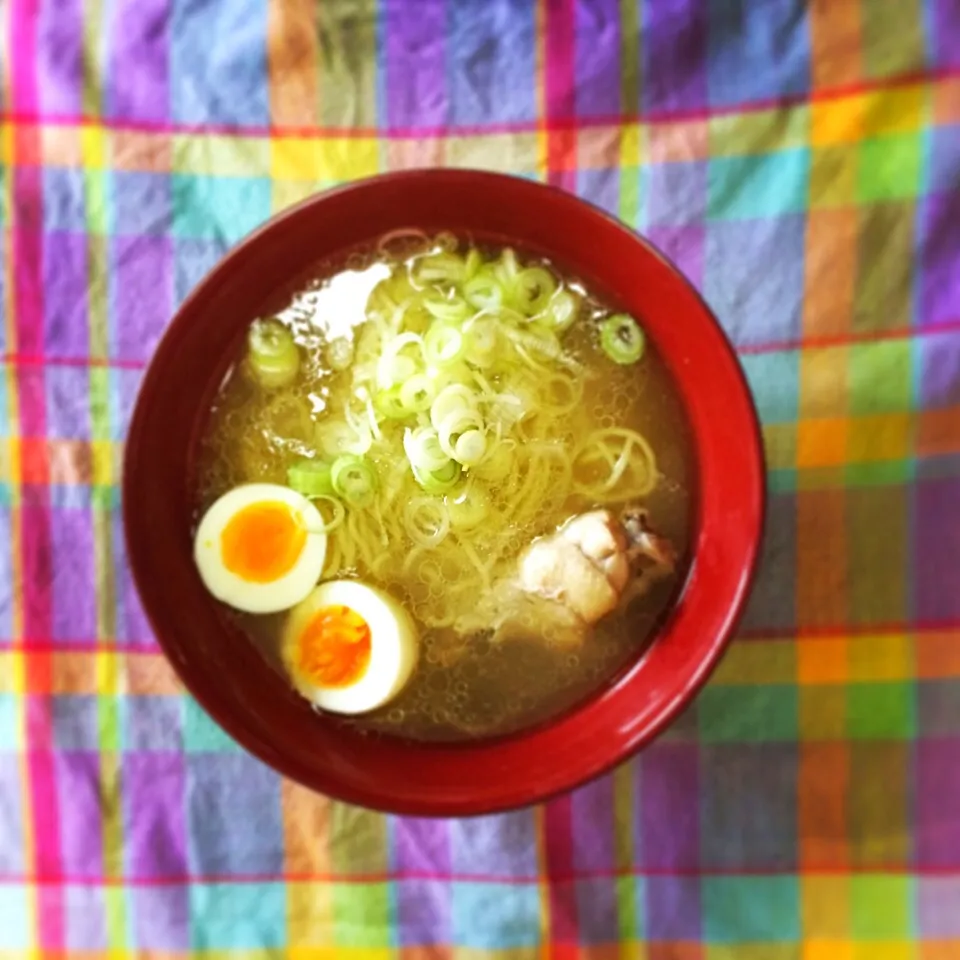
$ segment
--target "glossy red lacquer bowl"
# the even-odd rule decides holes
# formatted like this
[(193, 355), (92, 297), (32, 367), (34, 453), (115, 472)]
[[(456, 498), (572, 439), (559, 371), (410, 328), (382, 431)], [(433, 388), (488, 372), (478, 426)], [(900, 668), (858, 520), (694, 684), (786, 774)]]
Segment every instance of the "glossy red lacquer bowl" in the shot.
[[(762, 447), (753, 404), (733, 351), (706, 305), (673, 266), (644, 241), (605, 213), (563, 192), (520, 179), (471, 171), (430, 170), (393, 174), (355, 183), (313, 198), (285, 212), (234, 248), (187, 299), (170, 325), (145, 376), (127, 441), (123, 492), (129, 555), (140, 595), (161, 646), (192, 695), (227, 732), (266, 764), (318, 791), (365, 806), (403, 813), (465, 815), (524, 805), (565, 790), (611, 767), (656, 736), (694, 695), (720, 657), (743, 608), (757, 560), (764, 505)], [(357, 734), (314, 712), (228, 622), (204, 588), (193, 565), (191, 537), (195, 450), (214, 391), (236, 356), (246, 327), (276, 290), (316, 260), (403, 226), (452, 231), (540, 252), (573, 271), (640, 319), (676, 377), (694, 431), (699, 491), (692, 566), (678, 603), (647, 652), (597, 695), (548, 725), (505, 738), (472, 744), (430, 745)]]

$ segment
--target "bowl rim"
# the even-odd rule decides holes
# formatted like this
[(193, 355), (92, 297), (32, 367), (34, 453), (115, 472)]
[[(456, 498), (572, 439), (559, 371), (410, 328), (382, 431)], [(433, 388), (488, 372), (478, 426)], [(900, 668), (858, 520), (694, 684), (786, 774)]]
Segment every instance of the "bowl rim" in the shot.
[[(123, 528), (128, 561), (136, 589), (156, 641), (184, 687), (210, 717), (242, 747), (282, 775), (333, 798), (389, 813), (423, 816), (474, 816), (518, 808), (559, 796), (618, 766), (660, 735), (696, 697), (732, 641), (757, 576), (765, 530), (768, 492), (761, 424), (752, 392), (733, 344), (711, 308), (683, 272), (646, 237), (600, 207), (560, 188), (512, 175), (472, 169), (426, 168), (382, 173), (316, 192), (274, 215), (227, 250), (183, 299), (160, 337), (141, 380), (125, 440), (121, 488)], [(703, 645), (696, 666), (685, 679), (680, 694), (661, 706), (650, 720), (631, 732), (617, 750), (598, 762), (590, 762), (545, 789), (533, 784), (478, 803), (423, 797), (415, 801), (394, 799), (388, 791), (354, 790), (333, 779), (320, 784), (296, 759), (275, 750), (252, 732), (239, 714), (227, 708), (215, 689), (178, 654), (178, 649), (144, 599), (145, 560), (133, 533), (137, 484), (140, 478), (136, 460), (148, 399), (153, 393), (160, 366), (210, 288), (232, 274), (238, 262), (283, 225), (334, 198), (423, 179), (484, 183), (494, 190), (518, 182), (542, 196), (544, 203), (557, 202), (579, 206), (623, 236), (623, 240), (659, 262), (684, 288), (717, 335), (716, 341), (739, 390), (748, 485), (747, 508), (755, 531), (746, 543), (736, 588), (724, 603), (724, 619), (709, 644)], [(482, 746), (495, 750), (499, 742), (527, 736), (527, 730), (473, 743), (417, 744), (437, 753), (468, 753)], [(665, 620), (657, 625), (652, 643), (668, 630), (698, 561), (699, 543), (691, 543), (691, 557), (686, 579)], [(699, 454), (700, 430), (690, 417), (695, 451)], [(592, 697), (607, 696), (620, 684), (598, 690)], [(574, 717), (587, 702), (576, 704), (569, 712)], [(558, 717), (544, 723), (549, 728), (556, 724)], [(644, 653), (627, 673), (644, 659)]]

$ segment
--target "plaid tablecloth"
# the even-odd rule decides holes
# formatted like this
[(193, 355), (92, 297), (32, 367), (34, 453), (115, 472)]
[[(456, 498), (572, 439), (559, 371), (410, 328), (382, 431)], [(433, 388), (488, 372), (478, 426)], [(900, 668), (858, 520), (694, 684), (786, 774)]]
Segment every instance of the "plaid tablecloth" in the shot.
[[(533, 957), (668, 960), (954, 960), (960, 956), (960, 1), (935, 0), (256, 0), (8, 0), (1, 9), (0, 212), (0, 957), (480, 959)], [(612, 775), (542, 807), (484, 819), (422, 821), (381, 816), (312, 796), (239, 751), (181, 691), (155, 645), (130, 582), (119, 521), (118, 474), (124, 432), (144, 364), (178, 301), (232, 243), (274, 212), (319, 188), (379, 171), (432, 163), (501, 169), (559, 184), (614, 212), (658, 243), (702, 289), (737, 345), (764, 418), (772, 497), (762, 575), (740, 636), (711, 684), (666, 737)]]

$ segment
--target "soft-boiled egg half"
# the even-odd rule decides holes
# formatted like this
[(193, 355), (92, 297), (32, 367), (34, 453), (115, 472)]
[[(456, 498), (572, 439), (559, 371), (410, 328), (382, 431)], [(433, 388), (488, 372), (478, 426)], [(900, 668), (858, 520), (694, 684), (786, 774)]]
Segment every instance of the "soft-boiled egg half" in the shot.
[(342, 714), (361, 714), (384, 705), (399, 693), (409, 678), (418, 656), (418, 637), (413, 621), (401, 605), (386, 593), (359, 582), (340, 580), (320, 584), (289, 613), (283, 636), (282, 656), (295, 688), (317, 708)]
[(323, 517), (310, 501), (286, 486), (263, 483), (251, 483), (233, 488), (213, 503), (203, 516), (196, 532), (194, 547), (195, 561), (204, 584), (215, 597), (236, 609), (252, 613), (272, 613), (293, 607), (306, 597), (319, 580), (325, 560), (327, 539)]

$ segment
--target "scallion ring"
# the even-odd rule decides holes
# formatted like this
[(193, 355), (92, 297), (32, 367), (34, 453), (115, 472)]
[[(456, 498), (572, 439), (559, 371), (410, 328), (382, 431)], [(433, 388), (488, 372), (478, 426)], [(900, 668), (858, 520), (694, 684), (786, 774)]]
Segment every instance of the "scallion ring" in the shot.
[(334, 491), (351, 505), (361, 507), (369, 505), (372, 501), (377, 489), (377, 474), (372, 464), (363, 457), (352, 455), (345, 455), (337, 458), (331, 468), (331, 478)]
[(602, 349), (611, 360), (620, 365), (630, 365), (640, 360), (644, 352), (645, 340), (643, 332), (633, 319), (625, 314), (614, 314), (603, 321), (600, 326), (600, 340)]

